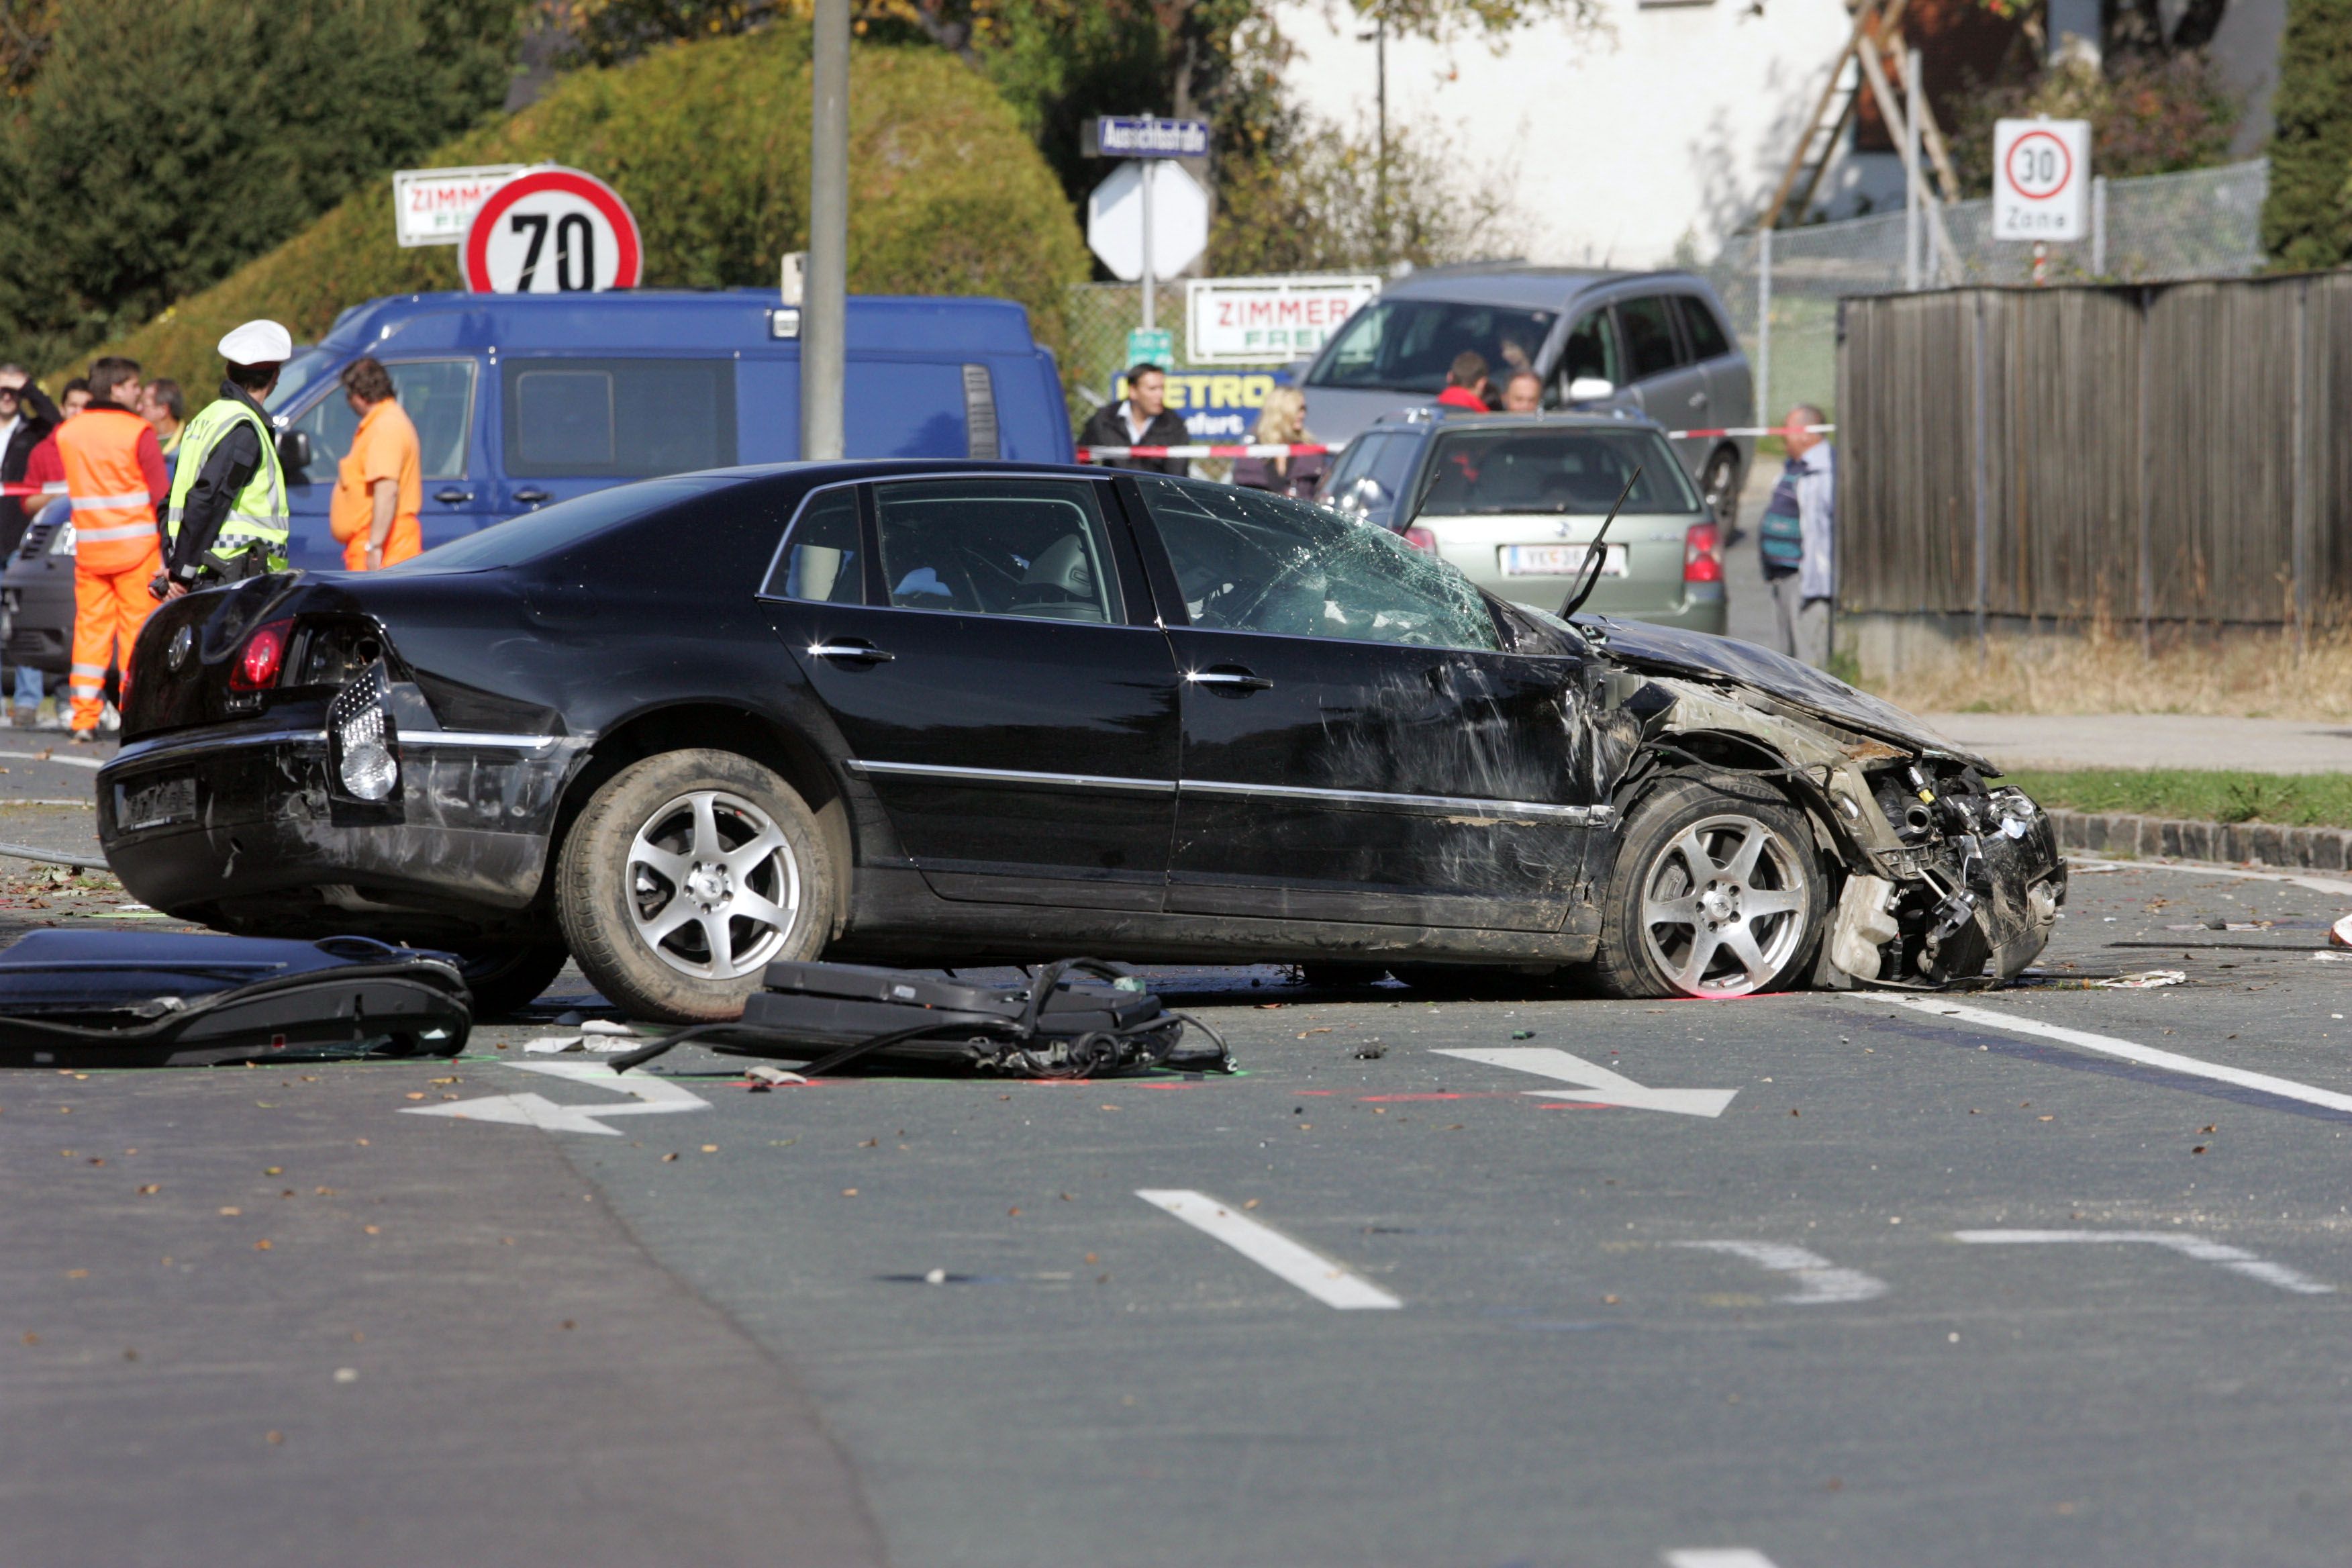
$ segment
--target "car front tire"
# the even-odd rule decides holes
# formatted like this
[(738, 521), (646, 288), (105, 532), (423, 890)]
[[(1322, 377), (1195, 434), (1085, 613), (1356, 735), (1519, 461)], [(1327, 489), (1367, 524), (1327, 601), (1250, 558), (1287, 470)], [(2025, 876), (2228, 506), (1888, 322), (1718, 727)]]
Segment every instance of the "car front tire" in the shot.
[(696, 749), (664, 753), (629, 765), (598, 789), (568, 834), (561, 852), (556, 895), (558, 918), (575, 961), (605, 997), (634, 1017), (695, 1024), (737, 1017), (771, 962), (815, 959), (829, 935), (835, 875), (811, 810), (777, 773), (747, 757), (724, 751)]
[(1621, 997), (1685, 996), (1726, 998), (1785, 988), (1801, 973), (1817, 946), (1827, 909), (1827, 889), (1810, 822), (1781, 794), (1761, 780), (1728, 773), (1675, 777), (1643, 799), (1631, 816), (1607, 891), (1594, 972), (1604, 992)]

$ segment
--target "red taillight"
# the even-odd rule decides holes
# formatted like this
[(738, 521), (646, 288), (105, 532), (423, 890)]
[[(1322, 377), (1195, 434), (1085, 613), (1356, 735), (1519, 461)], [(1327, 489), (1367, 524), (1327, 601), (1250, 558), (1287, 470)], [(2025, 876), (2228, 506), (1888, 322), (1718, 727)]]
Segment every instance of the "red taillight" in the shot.
[(230, 672), (230, 687), (236, 691), (257, 691), (274, 687), (281, 672), (283, 658), (292, 622), (278, 621), (257, 627), (245, 642)]
[(1433, 531), (1424, 527), (1413, 526), (1402, 530), (1402, 536), (1408, 544), (1417, 549), (1434, 553), (1437, 548), (1437, 542)]
[(1686, 531), (1683, 580), (1686, 583), (1721, 583), (1724, 579), (1717, 527), (1712, 522), (1692, 524)]

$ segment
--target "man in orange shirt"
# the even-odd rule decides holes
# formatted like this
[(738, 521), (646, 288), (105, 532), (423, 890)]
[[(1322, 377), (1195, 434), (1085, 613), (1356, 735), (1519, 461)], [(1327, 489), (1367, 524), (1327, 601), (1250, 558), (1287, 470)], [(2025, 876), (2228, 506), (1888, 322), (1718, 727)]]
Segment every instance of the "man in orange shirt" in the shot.
[(340, 462), (338, 480), (331, 500), (330, 526), (334, 538), (344, 542), (347, 570), (366, 571), (390, 566), (421, 552), (421, 448), (414, 426), (396, 400), (394, 386), (387, 371), (375, 358), (363, 356), (345, 368), (340, 378), (351, 408), (361, 416), (348, 455)]
[(154, 429), (134, 410), (141, 390), (139, 364), (112, 355), (94, 363), (89, 375), (90, 399), (81, 415), (60, 426), (54, 437), (63, 469), (75, 531), (77, 608), (69, 679), (73, 742), (94, 742), (101, 718), (103, 684), (110, 664), (118, 661), (127, 683), (133, 643), (155, 603), (146, 585), (163, 568), (158, 518), (170, 487)]

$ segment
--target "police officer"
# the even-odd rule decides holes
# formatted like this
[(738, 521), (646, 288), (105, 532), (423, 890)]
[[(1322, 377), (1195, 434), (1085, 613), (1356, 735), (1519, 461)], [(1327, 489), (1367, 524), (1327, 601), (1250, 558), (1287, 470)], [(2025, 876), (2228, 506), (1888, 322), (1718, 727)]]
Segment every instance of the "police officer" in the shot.
[(293, 347), (287, 329), (273, 321), (258, 320), (236, 327), (217, 345), (226, 365), (218, 400), (203, 409), (184, 427), (166, 510), (167, 569), (151, 587), (159, 598), (173, 598), (212, 582), (231, 582), (284, 568), (289, 530), (285, 478), (269, 420), (259, 401), (272, 390)]

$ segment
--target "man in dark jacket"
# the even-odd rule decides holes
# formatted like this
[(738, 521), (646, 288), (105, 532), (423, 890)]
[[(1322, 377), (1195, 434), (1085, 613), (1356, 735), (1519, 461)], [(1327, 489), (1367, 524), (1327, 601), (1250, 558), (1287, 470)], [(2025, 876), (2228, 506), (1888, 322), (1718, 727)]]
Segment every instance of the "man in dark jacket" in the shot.
[[(0, 366), (0, 485), (22, 483), (30, 452), (61, 422), (60, 411), (21, 366), (11, 363)], [(34, 508), (27, 509), (19, 497), (0, 496), (0, 562), (14, 556)]]
[[(1132, 367), (1126, 374), (1129, 396), (1119, 403), (1098, 407), (1078, 437), (1081, 447), (1172, 447), (1189, 444), (1190, 435), (1182, 420), (1166, 408), (1166, 381), (1162, 367), (1146, 363)], [(1103, 459), (1106, 465), (1182, 476), (1190, 474), (1190, 462), (1182, 458), (1129, 458)]]

